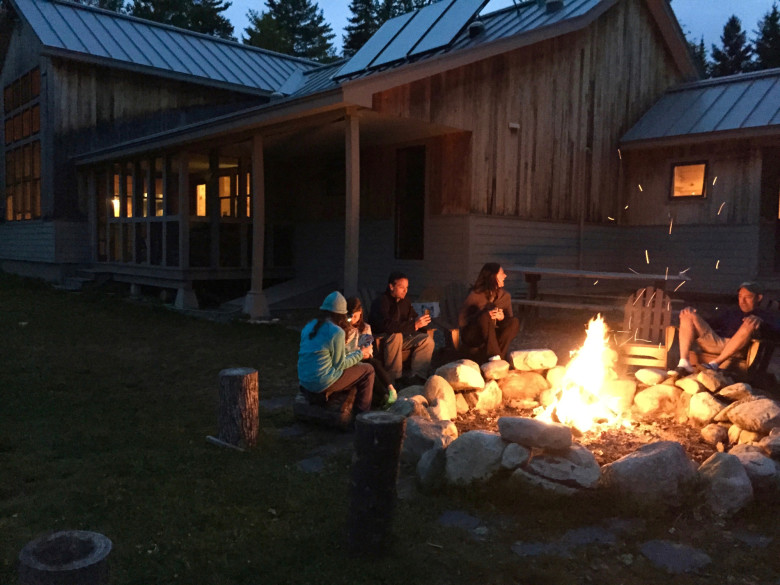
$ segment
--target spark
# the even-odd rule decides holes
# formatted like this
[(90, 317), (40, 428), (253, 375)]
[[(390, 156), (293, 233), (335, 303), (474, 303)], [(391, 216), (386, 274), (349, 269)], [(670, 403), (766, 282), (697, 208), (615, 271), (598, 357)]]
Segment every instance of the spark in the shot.
[(686, 281), (682, 281), (674, 290), (673, 292), (676, 292), (681, 286), (685, 284)]
[(684, 270), (680, 271), (679, 274), (682, 275), (686, 273), (690, 270), (690, 267), (689, 267)]
[(647, 248), (645, 251), (646, 263), (649, 264), (649, 256)]
[(594, 285), (598, 284), (599, 280), (595, 280), (597, 281), (594, 281), (593, 285), (596, 286)]
[(608, 220), (612, 221), (616, 221), (615, 220), (613, 217), (608, 216)]
[(640, 192), (643, 192), (643, 188), (642, 188), (641, 184), (638, 184), (638, 189), (639, 187)]
[(668, 273), (669, 269), (667, 265), (665, 272), (665, 280), (668, 280)]
[(626, 205), (624, 208), (624, 210), (627, 210), (629, 207), (629, 205)]
[(670, 236), (672, 232), (673, 222), (673, 218), (671, 218), (669, 228), (669, 234)]
[(725, 205), (726, 201), (722, 202), (717, 213), (717, 215), (720, 215), (722, 210)]
[(629, 270), (634, 273), (637, 274), (638, 274), (640, 273), (630, 267), (628, 267), (628, 271)]
[(647, 303), (646, 306), (650, 306), (651, 303), (657, 292), (657, 290), (654, 290), (654, 291)]
[(619, 148), (617, 149), (618, 155), (620, 160), (622, 160), (622, 154), (620, 149)]
[(712, 185), (714, 186), (716, 182), (718, 177), (716, 175), (713, 180), (713, 181)]
[(632, 304), (633, 305), (634, 305), (641, 299), (641, 295), (638, 295), (635, 300)]
[(719, 261), (720, 263), (719, 258), (716, 262), (715, 269), (718, 270), (719, 268)]
[(637, 341), (640, 341), (646, 343), (653, 343), (651, 342), (653, 341), (640, 338), (636, 338)]

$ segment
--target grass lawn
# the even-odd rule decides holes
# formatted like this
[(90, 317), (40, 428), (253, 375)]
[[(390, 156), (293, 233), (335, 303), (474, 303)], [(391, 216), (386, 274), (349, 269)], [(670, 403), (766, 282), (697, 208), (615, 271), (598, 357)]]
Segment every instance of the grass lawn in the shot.
[[(297, 387), (295, 374), (298, 334), (282, 320), (276, 325), (223, 324), (184, 316), (154, 302), (130, 302), (120, 294), (59, 292), (41, 283), (0, 274), (0, 356), (0, 584), (16, 583), (17, 555), (26, 543), (47, 530), (88, 529), (107, 535), (115, 545), (110, 557), (111, 583), (143, 585), (181, 583), (205, 585), (299, 583), (507, 584), (666, 583), (672, 579), (648, 564), (638, 551), (638, 544), (655, 537), (671, 539), (703, 548), (714, 560), (701, 574), (674, 577), (675, 584), (749, 583), (772, 584), (780, 579), (779, 502), (756, 504), (736, 518), (719, 523), (700, 518), (693, 510), (658, 511), (641, 515), (645, 528), (615, 545), (579, 548), (570, 559), (542, 556), (522, 558), (510, 551), (514, 541), (548, 541), (575, 527), (588, 526), (614, 515), (637, 517), (635, 511), (620, 510), (596, 496), (554, 500), (487, 486), (432, 496), (419, 494), (398, 503), (391, 546), (379, 558), (354, 558), (345, 550), (350, 450), (326, 457), (323, 471), (308, 474), (297, 465), (315, 449), (345, 436), (319, 429), (293, 436), (283, 431), (295, 423), (290, 409), (261, 410), (259, 447), (244, 454), (207, 444), (204, 436), (217, 433), (217, 373), (226, 367), (247, 366), (259, 369), (261, 400), (294, 395)], [(462, 510), (480, 519), (484, 529), (476, 533), (437, 522), (443, 511)], [(746, 545), (732, 535), (746, 530), (775, 538), (768, 547)]]

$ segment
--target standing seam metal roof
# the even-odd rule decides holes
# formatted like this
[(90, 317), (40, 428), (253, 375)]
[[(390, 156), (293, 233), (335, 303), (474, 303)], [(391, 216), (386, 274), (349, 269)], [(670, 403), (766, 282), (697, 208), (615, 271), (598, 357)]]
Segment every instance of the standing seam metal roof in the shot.
[(29, 24), (44, 46), (53, 51), (63, 51), (73, 55), (81, 54), (86, 61), (108, 59), (136, 69), (151, 69), (162, 76), (182, 75), (195, 77), (221, 85), (227, 84), (258, 92), (277, 92), (293, 73), (320, 67), (318, 63), (265, 50), (170, 26), (64, 0), (10, 0), (16, 10)]
[(718, 132), (756, 129), (780, 125), (780, 68), (748, 74), (742, 74), (711, 80), (705, 80), (681, 86), (666, 93), (623, 137), (622, 142), (633, 142)]

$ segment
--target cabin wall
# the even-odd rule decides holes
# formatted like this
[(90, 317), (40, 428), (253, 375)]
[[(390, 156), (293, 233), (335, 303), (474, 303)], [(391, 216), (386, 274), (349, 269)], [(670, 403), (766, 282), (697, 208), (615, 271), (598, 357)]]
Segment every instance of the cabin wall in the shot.
[[(618, 140), (665, 89), (682, 79), (642, 1), (629, 0), (617, 3), (588, 28), (376, 94), (373, 106), (380, 113), (429, 121), (471, 132), (470, 156), (470, 180), (448, 194), (448, 200), (441, 205), (441, 213), (469, 213), (518, 216), (525, 219), (604, 222), (617, 211), (620, 195)], [(449, 168), (461, 163), (456, 157)]]

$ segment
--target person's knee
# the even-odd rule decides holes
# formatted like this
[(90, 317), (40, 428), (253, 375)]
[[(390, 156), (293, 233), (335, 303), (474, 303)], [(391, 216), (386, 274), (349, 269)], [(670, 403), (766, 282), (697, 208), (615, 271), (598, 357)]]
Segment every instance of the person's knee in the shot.
[(403, 334), (399, 333), (392, 333), (385, 336), (384, 341), (385, 346), (392, 347), (403, 344)]

